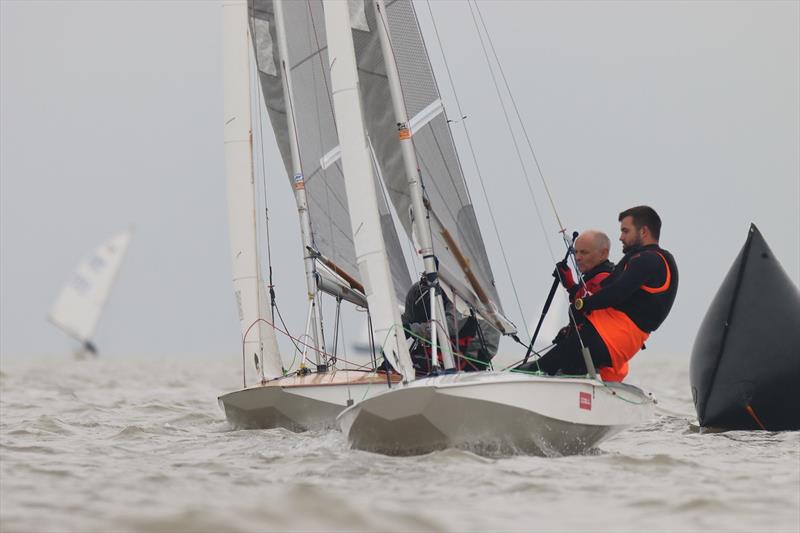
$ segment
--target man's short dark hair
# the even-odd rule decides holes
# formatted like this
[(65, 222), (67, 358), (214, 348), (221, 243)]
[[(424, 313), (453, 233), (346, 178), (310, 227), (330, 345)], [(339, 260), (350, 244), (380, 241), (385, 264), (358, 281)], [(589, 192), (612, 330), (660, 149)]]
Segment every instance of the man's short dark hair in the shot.
[(646, 226), (655, 240), (658, 241), (660, 237), (661, 223), (661, 219), (654, 209), (648, 206), (637, 206), (628, 209), (620, 213), (618, 219), (620, 222), (627, 217), (631, 215), (634, 227), (638, 230)]

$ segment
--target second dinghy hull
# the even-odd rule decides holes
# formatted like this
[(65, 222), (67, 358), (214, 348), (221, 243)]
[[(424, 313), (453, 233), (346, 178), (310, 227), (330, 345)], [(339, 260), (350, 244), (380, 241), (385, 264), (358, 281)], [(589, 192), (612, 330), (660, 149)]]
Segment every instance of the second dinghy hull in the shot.
[[(317, 429), (335, 428), (335, 419), (348, 405), (384, 391), (388, 390), (386, 375), (361, 371), (340, 370), (277, 379), (222, 395), (217, 399), (229, 423), (236, 428), (257, 429), (285, 428), (296, 432)], [(392, 374), (392, 380), (398, 382), (400, 376)]]
[(571, 455), (585, 452), (626, 427), (648, 421), (653, 416), (655, 401), (652, 396), (635, 387), (580, 378), (565, 378), (511, 373), (487, 372), (454, 374), (421, 379), (387, 393), (378, 394), (343, 411), (337, 420), (351, 447), (391, 455), (414, 455), (451, 447), (466, 449), (484, 455), (530, 454), (548, 456)]

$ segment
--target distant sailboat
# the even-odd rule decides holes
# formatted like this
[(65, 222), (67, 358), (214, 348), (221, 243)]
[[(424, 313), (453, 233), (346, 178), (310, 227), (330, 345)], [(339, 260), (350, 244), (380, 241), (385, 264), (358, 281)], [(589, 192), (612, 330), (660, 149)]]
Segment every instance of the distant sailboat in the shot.
[(117, 276), (131, 239), (132, 231), (127, 230), (112, 237), (97, 248), (84, 260), (78, 265), (70, 281), (65, 284), (51, 309), (48, 318), (54, 325), (81, 343), (81, 347), (75, 352), (76, 357), (96, 356), (98, 352), (92, 340), (104, 307)]

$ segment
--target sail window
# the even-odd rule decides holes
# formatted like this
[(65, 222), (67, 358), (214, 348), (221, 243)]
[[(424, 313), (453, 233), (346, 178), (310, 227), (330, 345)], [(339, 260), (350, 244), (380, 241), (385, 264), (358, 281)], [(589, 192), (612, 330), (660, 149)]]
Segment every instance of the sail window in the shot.
[(369, 32), (369, 28), (364, 7), (364, 0), (348, 0), (348, 4), (350, 17), (350, 22), (351, 28), (358, 30)]
[(259, 71), (272, 76), (277, 76), (277, 69), (275, 63), (274, 57), (272, 36), (269, 30), (269, 21), (256, 18), (254, 21), (255, 30), (256, 56)]

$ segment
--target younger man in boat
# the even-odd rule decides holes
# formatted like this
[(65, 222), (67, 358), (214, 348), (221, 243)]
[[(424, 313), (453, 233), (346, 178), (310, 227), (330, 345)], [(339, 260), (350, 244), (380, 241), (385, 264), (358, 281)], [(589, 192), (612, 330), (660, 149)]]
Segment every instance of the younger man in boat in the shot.
[(603, 281), (599, 292), (575, 299), (571, 310), (579, 324), (580, 340), (574, 330), (550, 352), (538, 361), (540, 368), (547, 373), (585, 374), (586, 370), (581, 351), (580, 339), (589, 349), (594, 363), (604, 381), (622, 381), (628, 373), (628, 362), (643, 346), (650, 333), (659, 327), (671, 310), (678, 288), (678, 270), (674, 259), (670, 253), (659, 246), (661, 219), (650, 206), (637, 206), (619, 213), (620, 233), (624, 256), (610, 275)]
[[(458, 369), (468, 371), (485, 370), (498, 349), (500, 334), (486, 322), (474, 316), (462, 316), (444, 292), (442, 296), (445, 310), (446, 322), (451, 339), (451, 345), (461, 356), (456, 353), (455, 362)], [(406, 337), (415, 337), (415, 341), (410, 350), (413, 364), (419, 375), (425, 375), (430, 373), (431, 356), (428, 342), (431, 337), (430, 306), (430, 299), (428, 283), (423, 273), (422, 278), (411, 287), (406, 296), (405, 307), (402, 319), (404, 327), (407, 331)]]

